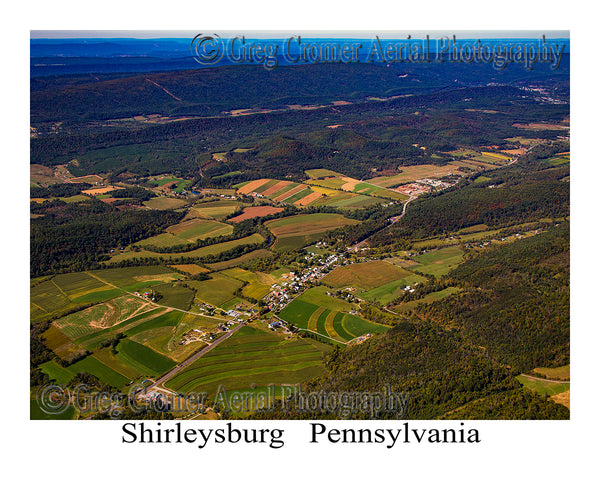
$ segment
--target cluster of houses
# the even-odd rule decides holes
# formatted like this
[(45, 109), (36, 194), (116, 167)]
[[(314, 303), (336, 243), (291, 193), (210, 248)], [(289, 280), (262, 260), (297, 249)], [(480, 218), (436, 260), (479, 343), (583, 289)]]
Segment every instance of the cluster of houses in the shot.
[(337, 263), (344, 264), (354, 263), (343, 259), (340, 255), (332, 254), (324, 258), (315, 256), (313, 252), (309, 257), (305, 257), (305, 259), (314, 259), (319, 263), (315, 266), (304, 269), (302, 273), (291, 272), (283, 277), (288, 280), (279, 284), (275, 284), (271, 286), (271, 290), (263, 299), (266, 303), (270, 311), (283, 309), (294, 295), (301, 291), (309, 284), (318, 281), (330, 271), (332, 266)]
[(452, 183), (442, 181), (438, 179), (425, 178), (416, 180), (412, 183), (405, 184), (398, 187), (393, 190), (403, 194), (411, 196), (415, 196), (427, 193), (433, 189), (431, 188), (441, 189), (445, 189), (451, 187)]
[(135, 295), (146, 300), (155, 301), (156, 301), (156, 295), (154, 291), (150, 290), (151, 291), (138, 292), (134, 292)]
[(245, 318), (243, 317), (250, 317), (251, 313), (247, 311), (245, 311), (242, 307), (238, 306), (237, 309), (231, 309), (227, 311), (226, 312), (227, 315), (235, 318), (238, 322), (242, 322)]
[(214, 313), (215, 307), (209, 304), (202, 302), (200, 303), (196, 303), (195, 306), (199, 308), (202, 312), (206, 312), (208, 316), (212, 316)]

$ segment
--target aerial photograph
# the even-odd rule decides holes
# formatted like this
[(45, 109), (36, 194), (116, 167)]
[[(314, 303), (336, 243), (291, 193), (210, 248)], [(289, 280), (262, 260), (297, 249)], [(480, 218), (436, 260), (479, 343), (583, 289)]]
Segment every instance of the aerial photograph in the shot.
[(269, 31), (90, 31), (30, 30), (29, 194), (30, 418), (37, 420), (502, 420), (569, 420), (570, 414), (570, 31), (293, 32)]

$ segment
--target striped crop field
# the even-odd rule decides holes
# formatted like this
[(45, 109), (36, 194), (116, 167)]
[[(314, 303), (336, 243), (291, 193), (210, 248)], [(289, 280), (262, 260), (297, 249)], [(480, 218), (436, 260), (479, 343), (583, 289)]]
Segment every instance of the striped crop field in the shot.
[(294, 300), (277, 315), (282, 319), (298, 327), (342, 343), (345, 343), (352, 339), (367, 333), (376, 333), (385, 332), (389, 327), (373, 323), (363, 319), (351, 312), (356, 306), (340, 299), (327, 295), (328, 290), (324, 287), (316, 287), (309, 290)]
[(284, 337), (246, 325), (230, 338), (190, 365), (173, 378), (166, 382), (165, 386), (178, 392), (206, 392), (213, 395), (221, 385), (227, 391), (271, 384), (295, 384), (323, 373), (321, 362), (322, 352), (310, 342), (303, 339), (286, 340)]

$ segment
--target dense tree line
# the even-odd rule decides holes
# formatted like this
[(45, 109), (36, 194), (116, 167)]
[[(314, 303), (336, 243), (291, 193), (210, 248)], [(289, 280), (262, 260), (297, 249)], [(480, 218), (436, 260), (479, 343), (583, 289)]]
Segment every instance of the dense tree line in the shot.
[(520, 167), (512, 169), (508, 168), (488, 173), (493, 181), (485, 183), (472, 183), (464, 187), (459, 186), (439, 193), (423, 196), (411, 204), (402, 220), (374, 237), (375, 244), (392, 242), (398, 238), (417, 239), (450, 232), (482, 223), (492, 227), (499, 227), (534, 221), (546, 217), (555, 218), (569, 215), (569, 183), (560, 181), (569, 171), (568, 167), (533, 171)]
[[(505, 138), (535, 134), (538, 138), (544, 135), (543, 131), (533, 132), (513, 127), (514, 122), (533, 121), (534, 112), (549, 119), (561, 119), (568, 115), (568, 105), (539, 105), (528, 93), (513, 87), (493, 87), (489, 86), (415, 95), (386, 102), (359, 103), (308, 111), (291, 111), (234, 117), (205, 118), (141, 127), (92, 129), (31, 139), (31, 162), (52, 165), (69, 162), (75, 156), (79, 166), (71, 165), (72, 170), (78, 174), (110, 172), (123, 169), (140, 175), (177, 172), (182, 175), (197, 178), (202, 186), (211, 185), (211, 177), (218, 177), (215, 186), (227, 186), (240, 181), (266, 176), (281, 178), (282, 172), (298, 180), (304, 178), (303, 170), (324, 167), (358, 178), (373, 176), (373, 171), (392, 170), (401, 165), (448, 162), (452, 157), (439, 153), (461, 147), (506, 143)], [(507, 115), (492, 115), (478, 112), (476, 107), (489, 104), (498, 101)], [(228, 151), (228, 162), (213, 162), (210, 151)], [(342, 129), (323, 132), (323, 127), (332, 123), (344, 124)], [(240, 142), (251, 148), (248, 152), (233, 152)], [(416, 109), (430, 109), (427, 115), (414, 116)], [(555, 138), (560, 132), (549, 130), (550, 138)], [(465, 112), (464, 102), (468, 97), (470, 110)], [(241, 170), (241, 175), (223, 176)]]
[(92, 184), (84, 183), (60, 183), (47, 186), (48, 187), (30, 187), (30, 198), (68, 197), (71, 197), (80, 194), (82, 190), (90, 188)]
[(142, 201), (146, 201), (151, 198), (156, 197), (155, 193), (144, 188), (135, 186), (134, 186), (113, 190), (110, 195), (114, 198), (133, 198)]
[(45, 206), (36, 206), (35, 213), (44, 212), (43, 217), (31, 219), (30, 237), (31, 265), (31, 276), (37, 276), (49, 273), (58, 273), (89, 268), (108, 258), (107, 253), (112, 249), (122, 247), (162, 232), (164, 228), (176, 223), (182, 219), (184, 213), (169, 211), (139, 210), (119, 210), (96, 199), (92, 199), (88, 202), (67, 204), (59, 201), (50, 202)]
[(467, 343), (483, 346), (490, 356), (520, 372), (528, 371), (538, 366), (560, 366), (569, 363), (570, 352), (569, 283), (569, 223), (565, 222), (557, 227), (551, 227), (548, 232), (494, 248), (473, 256), (449, 274), (449, 278), (466, 290), (459, 296), (453, 296), (431, 304), (420, 305), (417, 310), (420, 316), (445, 327), (455, 329)]
[[(440, 418), (472, 402), (483, 405), (479, 408), (460, 412), (460, 419), (471, 418), (568, 418), (569, 413), (566, 408), (525, 393), (508, 368), (490, 359), (478, 349), (465, 346), (455, 334), (423, 322), (415, 323), (402, 321), (385, 334), (375, 336), (359, 345), (344, 349), (334, 349), (326, 363), (327, 372), (325, 376), (302, 385), (303, 394), (322, 391), (329, 392), (381, 392), (385, 385), (397, 393), (406, 393), (409, 397), (406, 419), (433, 419)], [(277, 418), (292, 419), (339, 418), (339, 412), (301, 412), (292, 410), (285, 413), (276, 408), (274, 412), (257, 412), (252, 418)], [(395, 419), (399, 411), (382, 413), (378, 418)], [(358, 419), (369, 418), (369, 413), (358, 411), (351, 416)], [(511, 400), (525, 397), (529, 402)], [(486, 409), (488, 401), (491, 408)]]
[(171, 256), (165, 258), (165, 259), (153, 257), (141, 257), (128, 259), (113, 263), (109, 265), (105, 264), (101, 264), (95, 268), (118, 268), (134, 266), (141, 266), (167, 264), (174, 264), (178, 265), (189, 264), (196, 264), (200, 265), (225, 261), (234, 259), (256, 250), (268, 248), (270, 244), (269, 239), (266, 241), (255, 244), (243, 245), (239, 245), (230, 249), (220, 253), (197, 257)]

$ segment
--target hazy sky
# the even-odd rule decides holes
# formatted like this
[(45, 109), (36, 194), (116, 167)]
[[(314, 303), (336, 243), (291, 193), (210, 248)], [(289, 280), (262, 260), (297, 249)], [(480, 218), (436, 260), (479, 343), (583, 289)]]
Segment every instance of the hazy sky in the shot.
[(243, 30), (239, 31), (223, 30), (190, 31), (182, 30), (78, 30), (31, 30), (29, 38), (36, 39), (111, 38), (136, 38), (140, 39), (171, 38), (192, 38), (200, 33), (211, 34), (215, 33), (223, 37), (230, 37), (238, 35), (244, 35), (256, 38), (280, 38), (292, 35), (298, 35), (315, 38), (319, 37), (334, 38), (371, 38), (375, 35), (387, 38), (406, 38), (409, 34), (415, 38), (422, 38), (428, 34), (433, 38), (437, 38), (454, 34), (463, 39), (498, 38), (540, 38), (543, 34), (548, 38), (569, 38), (569, 30), (550, 30), (546, 31), (534, 30), (420, 30), (366, 30), (360, 31), (342, 30), (320, 31), (308, 30), (272, 30), (268, 31), (254, 30)]

